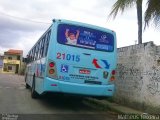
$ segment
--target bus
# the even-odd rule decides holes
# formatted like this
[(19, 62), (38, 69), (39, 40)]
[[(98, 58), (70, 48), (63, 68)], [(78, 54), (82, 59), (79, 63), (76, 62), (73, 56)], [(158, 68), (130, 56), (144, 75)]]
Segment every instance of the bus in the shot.
[(115, 89), (114, 83), (115, 79), (117, 56), (116, 37), (116, 33), (109, 29), (88, 24), (73, 21), (65, 20), (54, 19), (51, 25), (30, 50), (27, 55), (26, 61), (27, 65), (25, 74), (25, 78), (26, 88), (31, 88), (31, 98), (37, 98), (38, 96), (48, 92), (68, 94), (81, 96), (104, 97), (109, 97), (113, 96)]

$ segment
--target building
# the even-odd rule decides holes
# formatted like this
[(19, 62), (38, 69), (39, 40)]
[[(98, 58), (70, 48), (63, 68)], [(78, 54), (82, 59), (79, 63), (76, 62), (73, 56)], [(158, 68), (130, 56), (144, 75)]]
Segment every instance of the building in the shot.
[(3, 67), (3, 72), (13, 73), (17, 73), (16, 74), (20, 73), (21, 66), (22, 62), (23, 52), (22, 50), (15, 50), (11, 49), (9, 50), (5, 52), (4, 52)]
[(3, 60), (4, 56), (0, 55), (0, 74), (2, 72), (3, 64)]

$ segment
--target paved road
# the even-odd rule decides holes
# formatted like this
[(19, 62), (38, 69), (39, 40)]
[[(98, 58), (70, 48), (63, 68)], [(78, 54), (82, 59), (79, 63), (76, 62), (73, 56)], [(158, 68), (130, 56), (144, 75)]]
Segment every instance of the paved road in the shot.
[(29, 89), (25, 89), (24, 77), (22, 76), (7, 74), (0, 74), (0, 114), (1, 112), (0, 120), (7, 120), (5, 119), (6, 117), (13, 118), (17, 118), (21, 120), (65, 120), (104, 120), (114, 120), (118, 117), (105, 111), (102, 111), (88, 104), (85, 100), (79, 101), (75, 99), (64, 96), (60, 96), (52, 95), (51, 94), (36, 100), (31, 98), (30, 91)]

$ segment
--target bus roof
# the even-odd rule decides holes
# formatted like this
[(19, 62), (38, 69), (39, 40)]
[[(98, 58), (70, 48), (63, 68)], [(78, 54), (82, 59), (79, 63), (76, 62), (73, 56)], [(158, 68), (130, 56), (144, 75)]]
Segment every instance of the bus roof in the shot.
[(53, 19), (52, 21), (54, 22), (52, 23), (59, 22), (71, 24), (75, 24), (80, 26), (89, 27), (93, 28), (94, 29), (98, 29), (106, 31), (105, 30), (115, 33), (116, 32), (108, 28), (102, 27), (95, 25), (81, 22), (69, 20), (61, 19)]

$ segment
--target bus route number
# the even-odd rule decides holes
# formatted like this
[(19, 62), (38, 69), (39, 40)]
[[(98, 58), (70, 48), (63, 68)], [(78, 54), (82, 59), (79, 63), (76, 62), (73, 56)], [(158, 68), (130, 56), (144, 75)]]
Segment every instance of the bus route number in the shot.
[(57, 59), (67, 60), (70, 61), (74, 61), (79, 62), (80, 60), (80, 55), (74, 55), (62, 53), (57, 53)]

